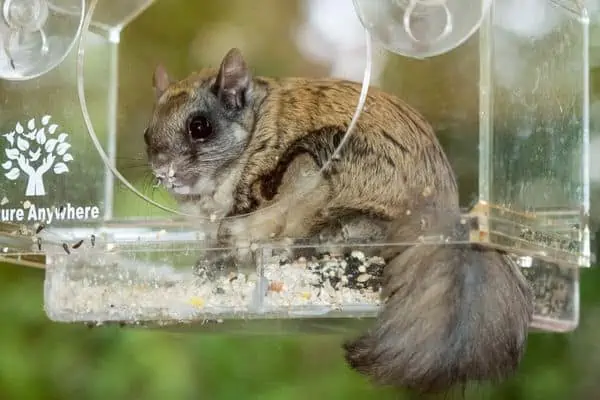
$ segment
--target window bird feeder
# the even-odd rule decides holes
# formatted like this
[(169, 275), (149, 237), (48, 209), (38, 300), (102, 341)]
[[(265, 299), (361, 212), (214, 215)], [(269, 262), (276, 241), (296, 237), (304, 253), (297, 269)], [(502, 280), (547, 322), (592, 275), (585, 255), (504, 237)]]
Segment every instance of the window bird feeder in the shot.
[[(0, 88), (0, 158), (0, 242), (2, 260), (45, 269), (45, 309), (50, 319), (57, 322), (110, 323), (235, 329), (272, 331), (274, 325), (290, 329), (329, 330), (345, 328), (365, 317), (375, 317), (379, 308), (377, 279), (383, 266), (380, 259), (366, 257), (360, 245), (346, 255), (324, 254), (321, 259), (278, 260), (276, 244), (255, 246), (256, 274), (233, 274), (213, 280), (192, 274), (192, 266), (207, 253), (225, 250), (202, 247), (202, 230), (171, 212), (172, 206), (129, 182), (119, 169), (119, 131), (118, 60), (121, 32), (154, 1), (0, 0)], [(539, 20), (523, 23), (510, 17), (511, 9), (520, 5), (512, 0), (465, 1), (353, 0), (356, 13), (373, 43), (406, 60), (444, 58), (458, 51), (469, 52), (475, 72), (470, 82), (476, 89), (479, 138), (478, 201), (464, 215), (475, 221), (469, 240), (503, 248), (514, 255), (536, 292), (534, 328), (551, 331), (568, 331), (577, 327), (579, 312), (579, 268), (590, 266), (588, 147), (588, 17), (586, 8), (577, 0), (538, 0)], [(146, 203), (125, 217), (114, 212), (118, 204), (133, 193)], [(422, 93), (404, 93), (410, 103)]]

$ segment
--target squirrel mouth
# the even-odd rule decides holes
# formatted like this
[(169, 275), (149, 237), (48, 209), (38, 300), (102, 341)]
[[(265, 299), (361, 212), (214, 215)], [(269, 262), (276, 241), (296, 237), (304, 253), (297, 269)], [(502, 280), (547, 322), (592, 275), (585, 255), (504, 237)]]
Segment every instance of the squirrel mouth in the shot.
[(161, 186), (165, 187), (168, 190), (174, 193), (181, 194), (190, 194), (191, 188), (187, 185), (182, 184), (177, 182), (174, 182), (170, 179), (166, 179), (162, 176), (158, 175), (155, 177), (153, 187), (157, 188)]

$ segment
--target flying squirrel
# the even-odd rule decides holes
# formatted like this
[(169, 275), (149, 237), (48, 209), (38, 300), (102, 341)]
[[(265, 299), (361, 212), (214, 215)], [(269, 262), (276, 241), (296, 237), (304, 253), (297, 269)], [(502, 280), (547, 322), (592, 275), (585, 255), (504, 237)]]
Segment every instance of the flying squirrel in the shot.
[[(416, 110), (398, 98), (375, 87), (369, 88), (365, 106), (351, 135), (330, 167), (325, 168), (351, 122), (361, 88), (357, 82), (330, 78), (273, 78), (253, 76), (240, 50), (233, 48), (226, 54), (218, 68), (205, 68), (179, 81), (172, 80), (163, 66), (158, 66), (154, 72), (155, 105), (144, 136), (149, 164), (154, 174), (185, 211), (214, 222), (213, 238), (221, 245), (236, 246), (263, 241), (313, 237), (332, 241), (373, 240), (389, 243), (415, 243), (420, 236), (432, 234), (461, 238), (467, 228), (461, 217), (456, 179), (450, 164), (430, 124)], [(368, 331), (342, 345), (350, 367), (370, 378), (375, 384), (411, 389), (421, 393), (440, 392), (473, 381), (501, 381), (513, 375), (525, 350), (533, 308), (533, 293), (516, 264), (503, 252), (477, 244), (420, 244), (384, 247), (379, 254), (386, 260), (382, 281), (382, 309)]]

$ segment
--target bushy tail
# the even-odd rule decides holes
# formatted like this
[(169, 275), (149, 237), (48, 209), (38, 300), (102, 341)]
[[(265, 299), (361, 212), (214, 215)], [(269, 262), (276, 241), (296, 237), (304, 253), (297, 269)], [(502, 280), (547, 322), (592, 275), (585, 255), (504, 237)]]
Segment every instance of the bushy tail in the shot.
[[(520, 362), (525, 346), (533, 309), (533, 293), (516, 264), (503, 253), (474, 244), (423, 245), (412, 246), (389, 260), (384, 273), (384, 293), (385, 305), (373, 328), (363, 336), (344, 345), (347, 362), (356, 370), (368, 376), (377, 383), (411, 389), (423, 393), (444, 392), (456, 385), (463, 385), (470, 381), (499, 381), (513, 374)], [(402, 224), (399, 232), (417, 232), (411, 224)], [(461, 224), (456, 218), (453, 230)]]

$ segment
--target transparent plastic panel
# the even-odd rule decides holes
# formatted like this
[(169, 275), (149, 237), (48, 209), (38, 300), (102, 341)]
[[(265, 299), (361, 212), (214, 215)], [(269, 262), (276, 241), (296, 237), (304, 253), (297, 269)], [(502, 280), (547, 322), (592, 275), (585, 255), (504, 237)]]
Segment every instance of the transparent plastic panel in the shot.
[[(93, 240), (81, 239), (52, 244), (48, 258), (45, 285), (45, 310), (53, 321), (97, 325), (113, 324), (168, 328), (182, 330), (210, 330), (224, 332), (242, 331), (248, 333), (309, 332), (352, 333), (366, 329), (381, 310), (382, 277), (386, 263), (380, 254), (399, 250), (415, 244), (435, 246), (438, 239), (434, 236), (422, 242), (393, 245), (349, 243), (325, 247), (298, 240), (290, 246), (300, 255), (290, 258), (286, 253), (290, 247), (282, 248), (276, 244), (256, 246), (252, 249), (254, 264), (248, 268), (221, 271), (214, 268), (213, 259), (217, 256), (227, 254), (234, 249), (204, 247), (195, 235), (182, 224), (166, 229), (164, 224), (139, 226), (133, 233), (130, 225), (91, 229)], [(563, 270), (542, 263), (523, 264), (519, 258), (514, 258), (535, 292), (533, 330), (565, 332), (576, 328), (579, 312), (578, 269)], [(475, 223), (471, 239), (479, 233)], [(465, 236), (462, 246), (469, 245)]]
[(483, 41), (482, 56), (484, 63), (482, 84), (481, 179), (481, 200), (488, 202), (489, 240), (496, 245), (527, 252), (531, 255), (562, 266), (590, 266), (589, 225), (589, 69), (588, 16), (582, 2), (565, 0), (529, 2), (530, 11), (545, 18), (530, 20), (521, 17), (523, 11), (519, 2), (497, 1), (493, 8), (491, 24), (484, 30), (488, 40)]
[[(22, 15), (36, 16), (35, 10), (48, 10), (47, 16), (36, 32), (19, 33), (20, 42), (8, 43), (9, 34), (2, 36), (4, 44), (13, 50), (0, 54), (2, 68), (11, 68), (13, 63), (18, 76), (3, 73), (5, 79), (0, 81), (0, 117), (2, 172), (0, 184), (2, 194), (0, 220), (3, 225), (2, 241), (7, 254), (34, 249), (32, 241), (18, 233), (37, 229), (38, 225), (59, 225), (68, 220), (98, 219), (102, 217), (105, 201), (104, 166), (93, 147), (88, 141), (75, 93), (74, 69), (74, 53), (69, 51), (76, 42), (81, 25), (84, 10), (79, 2), (67, 1), (3, 1), (3, 10), (19, 10)], [(87, 89), (101, 101), (95, 112), (97, 123), (104, 125), (107, 119), (107, 93), (111, 88), (97, 85)], [(102, 59), (107, 56), (106, 47), (90, 38), (89, 49)], [(102, 63), (90, 64), (91, 72), (106, 77), (109, 71)], [(34, 41), (34, 37), (48, 37), (47, 48)], [(107, 136), (104, 131), (101, 139), (106, 140)]]
[[(13, 70), (13, 74), (2, 72), (0, 83), (0, 129), (2, 133), (2, 178), (0, 185), (2, 193), (0, 219), (5, 253), (23, 262), (30, 260), (35, 263), (43, 261), (43, 250), (38, 239), (32, 240), (29, 236), (49, 226), (58, 230), (54, 236), (59, 237), (61, 228), (69, 230), (87, 222), (110, 219), (112, 213), (114, 178), (91, 141), (77, 94), (77, 51), (86, 8), (83, 1), (65, 0), (7, 0), (2, 3), (3, 17), (0, 29), (9, 29), (9, 33), (1, 35), (7, 52), (0, 52), (0, 71)], [(88, 117), (95, 127), (98, 139), (111, 158), (115, 158), (117, 90), (119, 24), (145, 8), (150, 2), (120, 2), (102, 1), (99, 16), (122, 15), (122, 19), (103, 19), (93, 22), (82, 46), (86, 59), (83, 69), (85, 75), (95, 77), (84, 83), (85, 98), (91, 98)], [(17, 18), (22, 23), (27, 19), (39, 18), (35, 29), (19, 29), (10, 18)]]
[[(482, 26), (481, 69), (480, 203), (475, 209), (483, 219), (481, 240), (521, 255), (522, 265), (532, 266), (524, 270), (526, 277), (534, 282), (538, 327), (550, 330), (567, 330), (576, 328), (579, 318), (579, 267), (590, 267), (589, 195), (589, 34), (589, 16), (581, 1), (530, 1), (524, 9), (520, 2), (500, 1), (493, 4), (490, 20)], [(541, 16), (545, 18), (521, 18), (525, 15)]]
[(52, 269), (45, 283), (46, 297), (46, 309), (51, 319), (64, 322), (115, 323), (151, 326), (186, 326), (227, 330), (238, 329), (242, 320), (244, 331), (258, 330), (266, 332), (278, 323), (287, 330), (312, 331), (342, 331), (354, 327), (364, 327), (365, 323), (354, 323), (348, 319), (372, 318), (377, 314), (380, 303), (379, 294), (381, 274), (384, 264), (380, 257), (366, 255), (376, 251), (373, 247), (356, 245), (351, 252), (341, 247), (320, 251), (314, 246), (298, 243), (294, 249), (317, 255), (289, 260), (282, 256), (283, 249), (267, 246), (253, 249), (256, 265), (252, 268), (223, 273), (215, 272), (210, 260), (216, 255), (233, 250), (228, 248), (211, 249), (199, 247), (197, 240), (183, 240), (169, 241), (162, 238), (174, 233), (158, 227), (150, 227), (142, 242), (121, 240), (111, 241), (115, 236), (99, 239), (91, 251), (94, 261), (90, 262), (89, 255), (57, 253), (50, 257), (48, 268)]
[[(259, 5), (242, 0), (224, 1), (121, 2), (100, 0), (95, 5), (88, 29), (59, 67), (33, 80), (3, 80), (0, 95), (7, 106), (0, 111), (3, 132), (17, 134), (17, 121), (25, 134), (45, 128), (52, 124), (57, 143), (44, 141), (44, 158), (62, 165), (29, 183), (28, 176), (11, 172), (15, 164), (6, 164), (5, 178), (1, 181), (3, 196), (2, 256), (46, 268), (45, 309), (52, 321), (135, 324), (162, 326), (194, 325), (205, 328), (267, 331), (279, 325), (283, 330), (338, 331), (360, 327), (379, 313), (384, 251), (426, 243), (436, 246), (466, 246), (474, 242), (489, 242), (490, 232), (500, 231), (488, 205), (501, 207), (520, 214), (525, 208), (507, 200), (496, 180), (486, 178), (497, 169), (508, 175), (503, 185), (517, 185), (521, 183), (500, 164), (516, 162), (513, 149), (496, 145), (500, 140), (496, 112), (508, 112), (497, 104), (496, 79), (491, 71), (496, 29), (484, 19), (482, 35), (466, 35), (467, 22), (477, 25), (484, 11), (461, 15), (462, 37), (442, 54), (421, 60), (392, 54), (386, 45), (373, 40), (371, 75), (365, 77), (366, 55), (364, 27), (351, 0), (304, 0), (295, 5), (277, 0), (260, 0)], [(152, 81), (156, 66), (162, 63), (174, 81), (207, 66), (216, 68), (231, 47), (239, 47), (253, 73), (260, 76), (327, 76), (367, 82), (401, 98), (421, 113), (434, 128), (458, 181), (464, 222), (472, 225), (463, 238), (436, 236), (415, 238), (416, 242), (350, 242), (325, 245), (291, 237), (285, 246), (275, 238), (237, 247), (216, 246), (208, 238), (215, 221), (192, 217), (189, 208), (179, 207), (173, 194), (157, 183), (147, 157), (144, 136), (156, 99)], [(578, 319), (578, 268), (563, 271), (541, 264), (540, 258), (510, 242), (507, 246), (536, 292), (534, 327), (561, 332), (575, 327)], [(252, 262), (242, 270), (226, 263), (219, 274), (218, 262), (233, 251), (250, 253)], [(361, 89), (358, 85), (341, 126), (349, 126)], [(269, 213), (257, 214), (250, 229), (278, 219)], [(164, 19), (179, 21), (177, 31), (157, 28)], [(283, 256), (283, 248), (304, 249), (307, 255)], [(6, 139), (2, 151), (20, 160)], [(512, 108), (508, 114), (518, 124), (520, 118)], [(55, 159), (60, 144), (63, 159)], [(548, 155), (543, 147), (539, 157)], [(479, 199), (486, 201), (470, 208)]]

